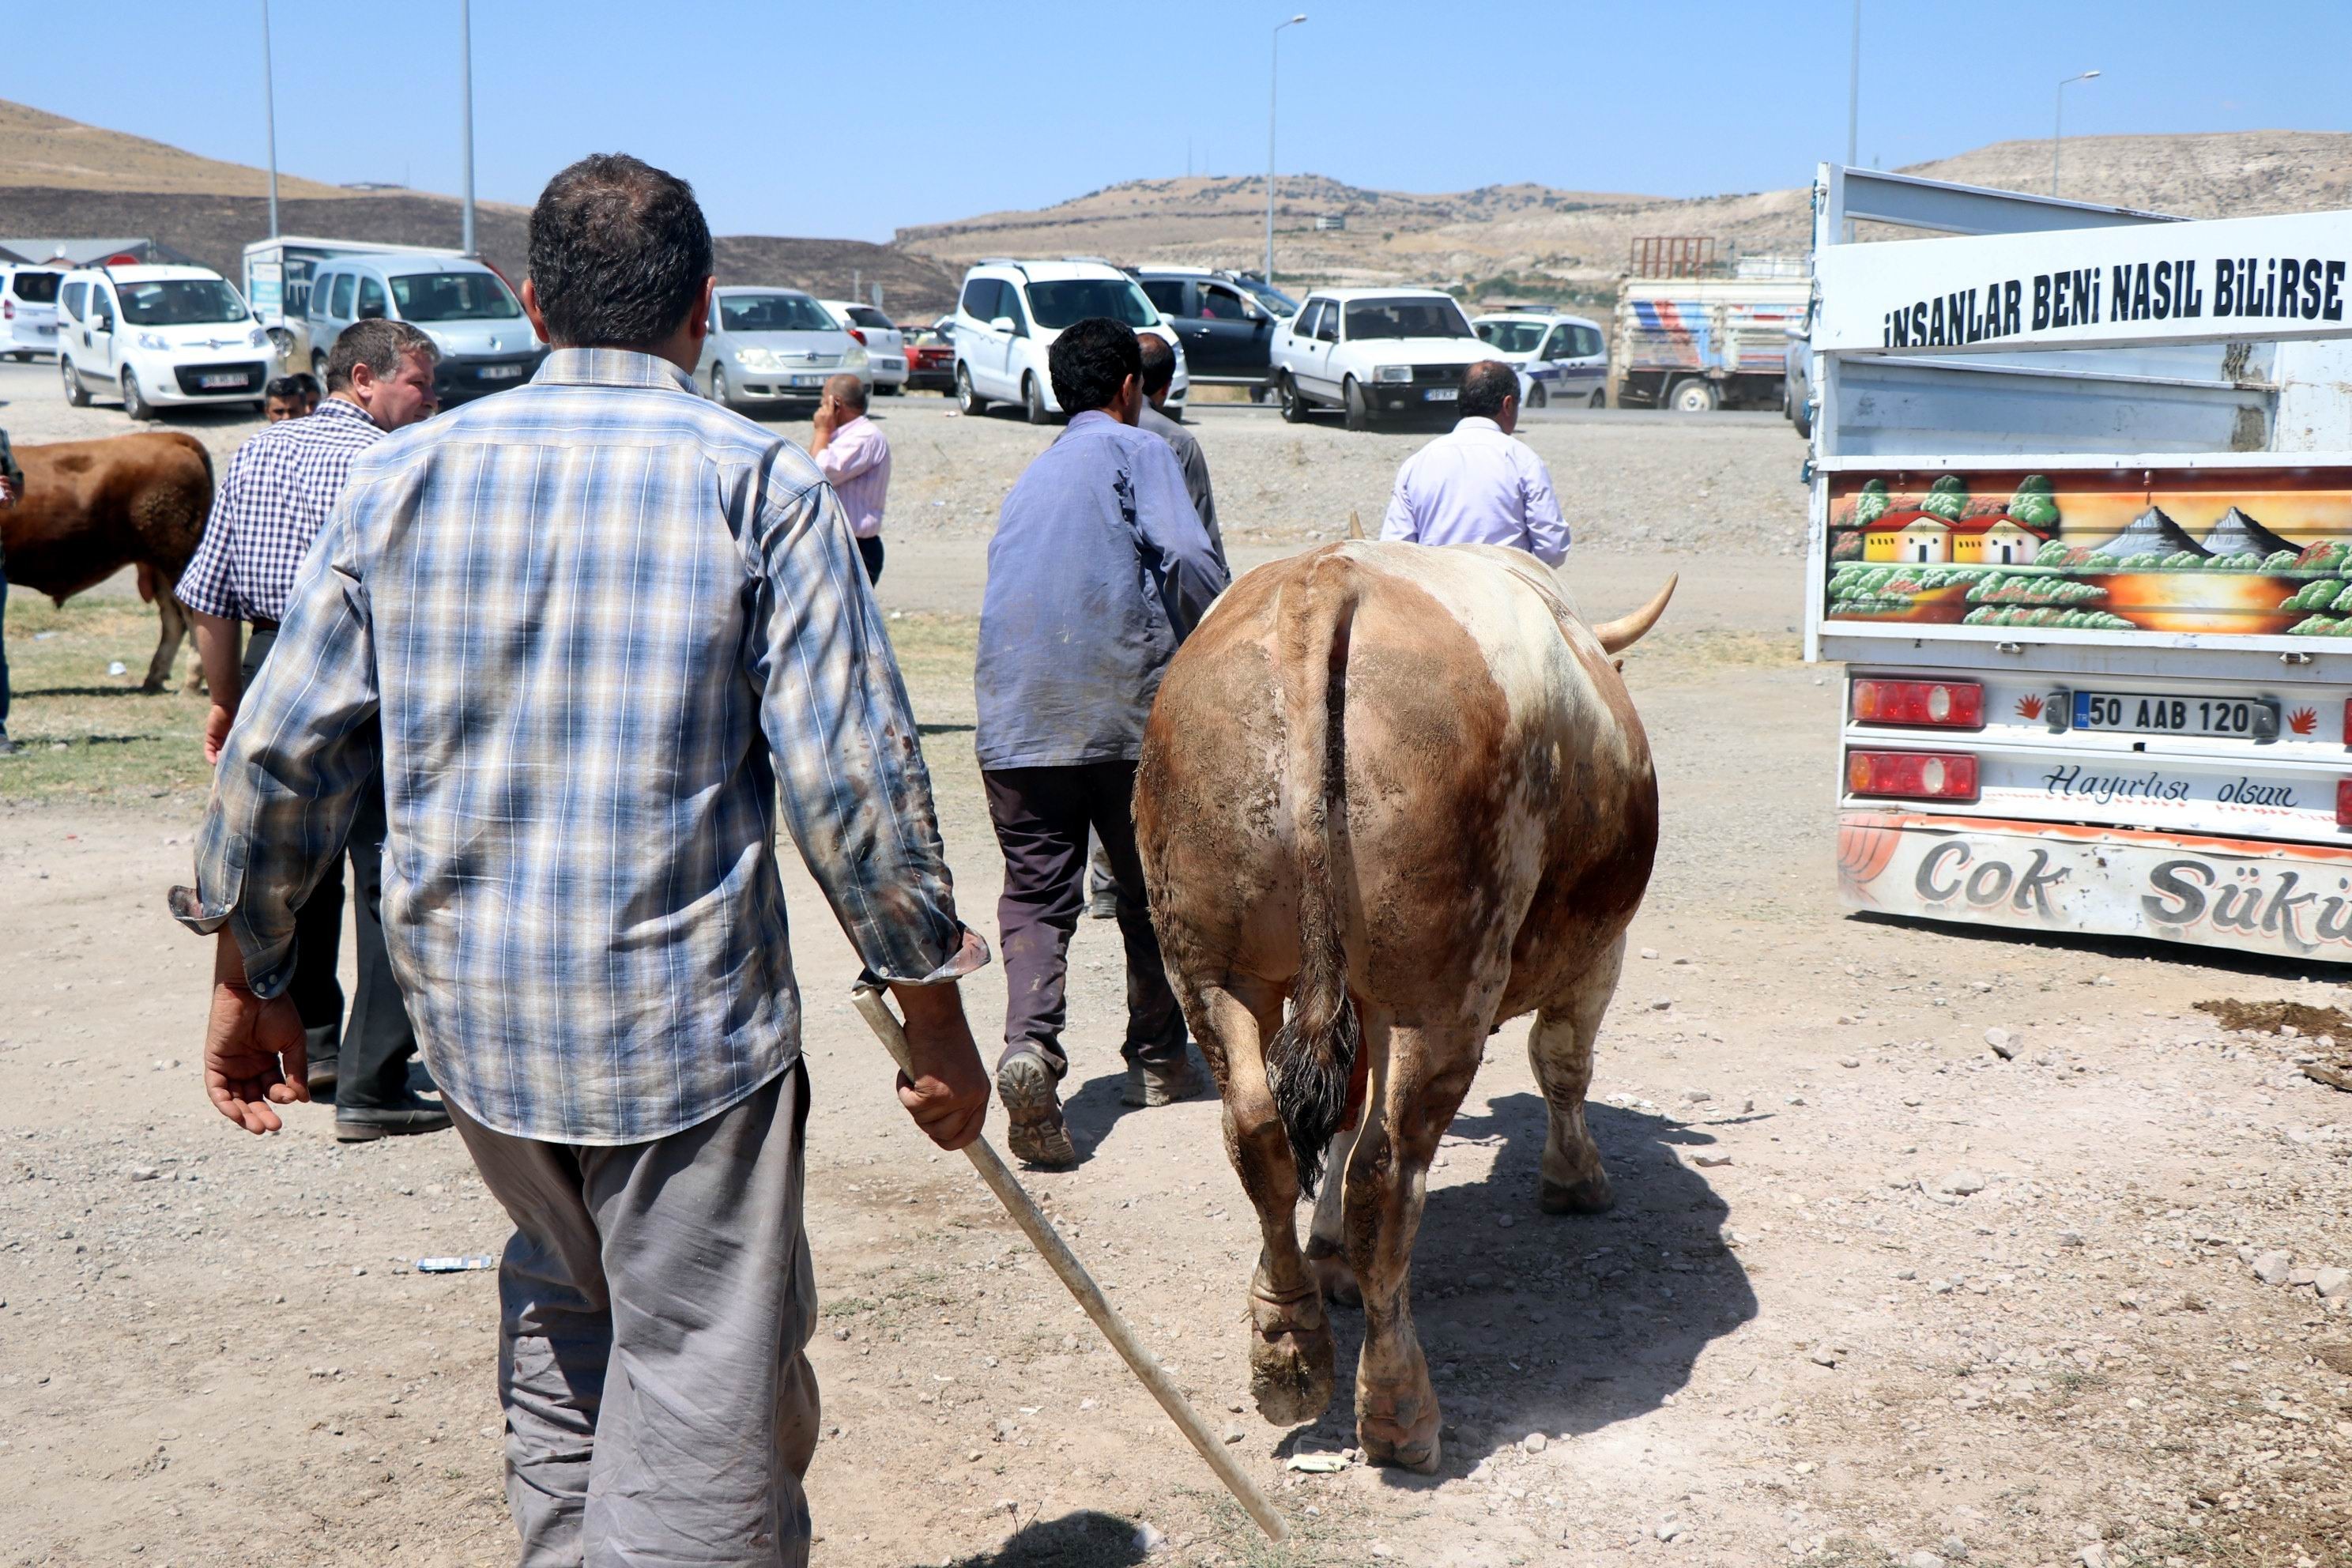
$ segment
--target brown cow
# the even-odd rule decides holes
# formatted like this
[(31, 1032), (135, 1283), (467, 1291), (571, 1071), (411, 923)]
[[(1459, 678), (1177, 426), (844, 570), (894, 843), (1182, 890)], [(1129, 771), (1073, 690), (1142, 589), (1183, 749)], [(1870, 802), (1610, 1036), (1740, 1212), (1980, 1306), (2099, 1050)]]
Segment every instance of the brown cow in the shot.
[(58, 603), (103, 581), (127, 565), (136, 566), (141, 596), (157, 605), (162, 634), (142, 689), (160, 692), (167, 684), (188, 624), (172, 592), (202, 537), (213, 497), (212, 462), (205, 447), (187, 433), (142, 432), (103, 439), (17, 447), (15, 453), (25, 474), (25, 494), (15, 507), (0, 510), (0, 538), (10, 582), (47, 594)]
[[(1253, 1387), (1262, 1414), (1279, 1424), (1314, 1419), (1332, 1394), (1333, 1349), (1322, 1298), (1360, 1294), (1365, 1318), (1357, 1404), (1360, 1442), (1370, 1458), (1430, 1471), (1439, 1463), (1439, 1414), (1410, 1312), (1410, 1262), (1428, 1165), (1499, 1020), (1536, 1012), (1528, 1050), (1550, 1114), (1538, 1199), (1547, 1212), (1594, 1212), (1610, 1205), (1609, 1181), (1583, 1120), (1594, 1037), (1618, 976), (1624, 933), (1647, 885), (1658, 831), (1656, 786), (1645, 735), (1611, 658), (1654, 625), (1675, 586), (1624, 620), (1588, 629), (1546, 568), (1511, 549), (1340, 542), (1256, 569), (1230, 588), (1170, 665), (1144, 737), (1134, 808), (1152, 913), (1180, 1001), (1223, 1087), (1227, 1151), (1261, 1219), (1265, 1247), (1249, 1291)], [(1328, 1152), (1339, 1177), (1327, 1184), (1303, 1255), (1293, 1210), (1314, 1185)]]

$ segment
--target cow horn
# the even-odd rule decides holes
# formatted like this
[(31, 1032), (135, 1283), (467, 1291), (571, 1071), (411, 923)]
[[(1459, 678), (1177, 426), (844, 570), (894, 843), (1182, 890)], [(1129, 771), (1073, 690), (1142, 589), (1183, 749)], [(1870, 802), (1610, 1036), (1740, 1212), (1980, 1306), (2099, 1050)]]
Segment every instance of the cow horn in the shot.
[(1367, 539), (1361, 525), (1360, 512), (1355, 509), (1351, 509), (1348, 538), (1353, 541), (1361, 541)]
[(1650, 630), (1664, 612), (1678, 583), (1678, 574), (1673, 574), (1654, 597), (1640, 609), (1622, 616), (1593, 626), (1592, 631), (1605, 651), (1613, 655), (1633, 645)]

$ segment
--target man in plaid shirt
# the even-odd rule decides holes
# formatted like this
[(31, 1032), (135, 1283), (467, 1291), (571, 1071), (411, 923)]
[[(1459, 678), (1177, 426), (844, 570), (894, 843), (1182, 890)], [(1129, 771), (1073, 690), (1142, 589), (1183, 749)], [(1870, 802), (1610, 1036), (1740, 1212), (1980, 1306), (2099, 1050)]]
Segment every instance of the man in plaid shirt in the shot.
[(196, 849), (196, 884), (172, 898), (185, 923), (221, 934), (205, 1071), (215, 1104), (248, 1131), (275, 1131), (278, 1106), (302, 1099), (302, 1032), (282, 995), (294, 950), (294, 906), (326, 860), (380, 748), (388, 810), (384, 923), (425, 1053), (486, 1183), (516, 1223), (499, 1271), (509, 1498), (528, 1563), (804, 1563), (811, 1527), (800, 1481), (816, 1441), (813, 1274), (802, 1231), (803, 1131), (809, 1102), (774, 841), (778, 806), (845, 934), (906, 1012), (915, 1067), (898, 1090), (919, 1126), (944, 1149), (978, 1136), (989, 1092), (955, 983), (989, 955), (957, 917), (913, 716), (845, 519), (810, 459), (771, 432), (695, 395), (688, 378), (708, 323), (712, 242), (688, 187), (631, 157), (598, 154), (558, 174), (533, 210), (525, 308), (554, 350), (532, 382), (385, 440), (362, 454), (294, 590), (278, 652), (244, 702)]
[[(223, 475), (203, 539), (175, 590), (189, 612), (212, 700), (204, 735), (206, 761), (216, 763), (246, 689), (272, 650), (298, 569), (346, 483), (353, 458), (386, 436), (434, 414), (436, 349), (431, 339), (407, 323), (378, 319), (356, 322), (338, 336), (326, 365), (330, 395), (310, 417), (275, 423), (240, 446)], [(382, 848), (385, 833), (382, 783), (372, 776), (361, 790), (348, 844), (352, 878), (358, 980), (346, 1030), (336, 971), (344, 892), (340, 853), (331, 858), (297, 916), (299, 961), (288, 991), (306, 1026), (309, 1089), (335, 1102), (337, 1137), (348, 1142), (444, 1130), (450, 1124), (442, 1107), (408, 1089), (408, 1068), (416, 1043), (385, 948), (381, 921)], [(252, 628), (241, 659), (238, 651), (240, 623)]]

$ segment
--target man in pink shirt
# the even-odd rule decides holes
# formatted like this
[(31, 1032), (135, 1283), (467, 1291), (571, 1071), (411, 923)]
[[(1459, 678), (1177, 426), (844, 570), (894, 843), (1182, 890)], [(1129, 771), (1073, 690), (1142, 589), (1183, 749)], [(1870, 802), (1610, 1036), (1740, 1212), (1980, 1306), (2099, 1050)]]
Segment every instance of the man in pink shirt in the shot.
[(884, 547), (880, 533), (891, 468), (891, 457), (887, 437), (867, 416), (867, 391), (857, 376), (845, 374), (831, 377), (814, 418), (814, 432), (809, 453), (835, 491), (845, 516), (848, 519), (871, 584), (877, 584), (884, 563)]

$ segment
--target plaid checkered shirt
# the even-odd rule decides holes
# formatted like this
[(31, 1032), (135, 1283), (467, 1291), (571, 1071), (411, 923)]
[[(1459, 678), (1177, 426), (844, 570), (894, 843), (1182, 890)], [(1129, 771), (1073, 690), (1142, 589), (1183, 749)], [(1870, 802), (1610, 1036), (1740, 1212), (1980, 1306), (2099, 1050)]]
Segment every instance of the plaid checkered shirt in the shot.
[(382, 907), (387, 943), (425, 1060), (446, 1096), (489, 1127), (538, 1141), (606, 1145), (652, 1140), (694, 1125), (751, 1094), (798, 1059), (800, 1018), (774, 848), (776, 801), (809, 868), (867, 970), (894, 983), (943, 982), (987, 962), (987, 945), (958, 921), (910, 704), (837, 500), (801, 449), (699, 397), (666, 362), (614, 349), (553, 353), (531, 383), (387, 437), (360, 458), (294, 588), (278, 647), (242, 704), (196, 847), (196, 886), (173, 889), (173, 912), (198, 931), (230, 927), (257, 994), (280, 994), (292, 972), (294, 910), (344, 841), (357, 787), (379, 762), (364, 737), (378, 718), (389, 825)]
[(353, 459), (386, 436), (363, 410), (345, 398), (329, 397), (311, 415), (270, 425), (244, 442), (231, 458), (217, 489), (203, 538), (175, 588), (175, 596), (189, 609), (230, 619), (282, 620), (298, 570), (345, 483)]

